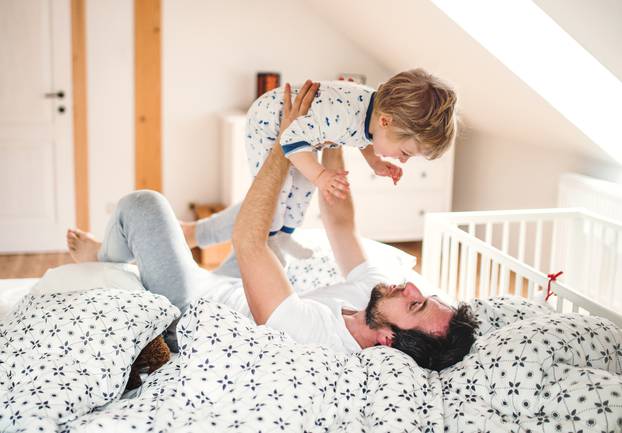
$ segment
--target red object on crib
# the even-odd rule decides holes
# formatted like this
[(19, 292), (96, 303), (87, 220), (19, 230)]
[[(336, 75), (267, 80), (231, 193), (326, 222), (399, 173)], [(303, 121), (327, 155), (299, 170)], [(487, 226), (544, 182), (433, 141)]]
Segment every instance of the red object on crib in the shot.
[(546, 292), (545, 301), (547, 301), (554, 294), (551, 290), (551, 282), (556, 281), (559, 276), (563, 274), (563, 271), (559, 271), (558, 273), (554, 274), (548, 274), (547, 276), (549, 280), (548, 281), (547, 294)]

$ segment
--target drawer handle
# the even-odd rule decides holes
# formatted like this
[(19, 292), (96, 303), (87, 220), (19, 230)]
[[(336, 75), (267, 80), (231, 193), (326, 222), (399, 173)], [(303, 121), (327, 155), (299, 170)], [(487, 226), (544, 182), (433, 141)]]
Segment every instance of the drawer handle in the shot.
[(425, 210), (421, 209), (423, 210), (419, 210), (419, 216), (424, 216), (425, 214)]
[(421, 178), (425, 178), (427, 177), (427, 173), (424, 171), (422, 172), (421, 173)]

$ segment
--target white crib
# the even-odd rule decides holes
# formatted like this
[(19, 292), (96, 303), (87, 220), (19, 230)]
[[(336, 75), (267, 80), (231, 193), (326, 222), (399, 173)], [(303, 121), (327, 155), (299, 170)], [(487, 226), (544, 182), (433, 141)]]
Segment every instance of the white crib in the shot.
[[(422, 272), (424, 277), (443, 291), (459, 300), (505, 295), (515, 295), (542, 302), (547, 302), (559, 312), (573, 311), (605, 317), (622, 327), (622, 294), (616, 289), (622, 285), (622, 223), (600, 217), (581, 208), (545, 209), (505, 211), (431, 213), (425, 217)], [(549, 285), (554, 296), (545, 301)], [(563, 270), (556, 280), (554, 275)]]

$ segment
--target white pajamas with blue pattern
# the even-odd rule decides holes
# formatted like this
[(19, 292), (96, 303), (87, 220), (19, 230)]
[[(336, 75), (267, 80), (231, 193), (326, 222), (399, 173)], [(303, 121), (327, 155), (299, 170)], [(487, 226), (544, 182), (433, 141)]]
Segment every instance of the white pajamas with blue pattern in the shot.
[[(297, 119), (283, 132), (280, 142), (286, 157), (299, 152), (316, 152), (327, 147), (352, 146), (361, 149), (370, 144), (372, 139), (369, 128), (373, 105), (374, 90), (368, 87), (343, 81), (322, 82), (308, 114)], [(263, 95), (253, 103), (247, 114), (246, 143), (247, 154), (252, 174), (256, 176), (278, 137), (283, 104), (283, 88), (278, 88)], [(282, 188), (270, 232), (282, 230), (288, 232), (301, 225), (307, 208), (312, 198), (315, 186), (292, 165)], [(292, 88), (292, 94), (297, 95), (299, 88)]]

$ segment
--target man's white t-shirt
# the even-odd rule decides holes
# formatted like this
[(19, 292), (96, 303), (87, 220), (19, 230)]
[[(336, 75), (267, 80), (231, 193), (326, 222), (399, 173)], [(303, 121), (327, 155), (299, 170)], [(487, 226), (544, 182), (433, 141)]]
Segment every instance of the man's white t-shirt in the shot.
[[(340, 353), (354, 353), (362, 349), (349, 332), (344, 321), (342, 310), (362, 310), (367, 306), (372, 289), (379, 283), (389, 281), (389, 277), (381, 272), (378, 268), (365, 261), (351, 270), (343, 283), (319, 288), (300, 295), (293, 293), (278, 306), (266, 322), (268, 327), (284, 332), (299, 343), (319, 344)], [(210, 273), (204, 284), (205, 290), (202, 297), (225, 304), (253, 320), (245, 296), (240, 279)]]

